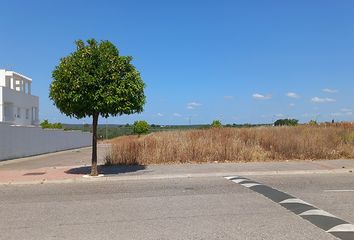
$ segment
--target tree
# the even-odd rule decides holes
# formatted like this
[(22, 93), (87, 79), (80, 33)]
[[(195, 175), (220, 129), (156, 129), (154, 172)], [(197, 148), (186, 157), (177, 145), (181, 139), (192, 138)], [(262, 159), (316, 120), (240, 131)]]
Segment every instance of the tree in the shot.
[(40, 125), (42, 128), (43, 129), (62, 129), (63, 127), (61, 123), (51, 123), (46, 119), (40, 123)]
[(317, 121), (313, 120), (310, 120), (308, 124), (308, 125), (313, 126), (317, 126), (318, 125)]
[(54, 101), (54, 105), (63, 113), (70, 117), (74, 117), (78, 119), (88, 117), (92, 117), (92, 160), (91, 175), (94, 176), (98, 175), (97, 168), (97, 127), (99, 115), (105, 118), (109, 116), (138, 113), (142, 112), (145, 101), (144, 89), (145, 85), (140, 76), (140, 74), (132, 64), (132, 57), (128, 56), (120, 56), (117, 48), (110, 41), (104, 41), (98, 42), (93, 39), (89, 39), (86, 44), (81, 40), (76, 41), (76, 51), (61, 59), (59, 64), (52, 73), (53, 80), (50, 86), (50, 99)]
[(298, 125), (298, 120), (296, 119), (280, 119), (276, 121), (275, 120), (274, 126), (294, 126)]
[(214, 128), (218, 128), (222, 126), (221, 122), (218, 120), (213, 120), (212, 124), (211, 122), (211, 127)]
[(48, 120), (46, 119), (44, 120), (40, 123), (41, 128), (43, 129), (50, 128), (50, 125)]
[(149, 126), (147, 122), (145, 121), (135, 121), (133, 127), (133, 132), (134, 134), (138, 134), (140, 136), (141, 134), (145, 134), (149, 132)]

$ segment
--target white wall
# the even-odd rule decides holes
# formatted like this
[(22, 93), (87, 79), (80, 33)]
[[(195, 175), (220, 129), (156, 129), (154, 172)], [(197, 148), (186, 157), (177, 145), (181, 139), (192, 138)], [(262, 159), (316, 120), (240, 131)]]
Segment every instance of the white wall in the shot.
[(0, 85), (0, 122), (3, 122), (4, 120), (4, 116), (3, 101), (2, 92), (2, 88)]
[(56, 130), (42, 129), (38, 127), (12, 126), (8, 124), (0, 123), (0, 160), (3, 160), (17, 158), (47, 153), (65, 150), (83, 147), (90, 146), (92, 142), (92, 134), (79, 131), (70, 131)]
[(6, 70), (2, 69), (0, 69), (0, 86), (5, 86), (5, 80)]
[[(0, 115), (0, 122), (5, 122), (17, 125), (33, 125), (38, 126), (39, 124), (38, 115), (39, 117), (39, 101), (37, 96), (31, 95), (31, 87), (32, 79), (25, 76), (21, 74), (11, 71), (7, 71), (4, 69), (0, 69), (0, 106), (1, 110)], [(4, 112), (11, 114), (4, 117)], [(6, 107), (8, 111), (3, 110), (6, 102)]]
[[(32, 107), (36, 107), (37, 109), (37, 118), (38, 116), (38, 112), (39, 98), (36, 96), (30, 95), (4, 87), (0, 87), (0, 90), (2, 93), (1, 99), (0, 104), (1, 104), (3, 100), (5, 102), (10, 102), (14, 104), (13, 108), (14, 107), (13, 111), (16, 116), (15, 115), (13, 124), (22, 125), (33, 125), (32, 118)], [(30, 110), (29, 111), (29, 115), (27, 119), (26, 118), (26, 109)], [(20, 108), (20, 115), (18, 118), (17, 113), (17, 108)], [(2, 118), (3, 120), (3, 115)]]

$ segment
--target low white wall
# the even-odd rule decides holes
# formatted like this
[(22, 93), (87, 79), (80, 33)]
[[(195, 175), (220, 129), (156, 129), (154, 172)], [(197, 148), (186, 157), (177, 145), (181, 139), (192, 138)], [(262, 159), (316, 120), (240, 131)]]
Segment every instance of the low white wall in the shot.
[(59, 151), (83, 147), (90, 146), (92, 142), (92, 134), (90, 133), (78, 131), (66, 131), (60, 130), (42, 129), (38, 127), (14, 126), (2, 123), (0, 123), (0, 160), (12, 159), (17, 158)]

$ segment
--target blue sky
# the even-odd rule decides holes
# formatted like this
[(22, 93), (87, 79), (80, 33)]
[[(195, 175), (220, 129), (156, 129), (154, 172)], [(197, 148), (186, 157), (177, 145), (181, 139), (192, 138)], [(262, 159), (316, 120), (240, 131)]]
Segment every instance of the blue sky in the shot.
[[(144, 113), (138, 115), (110, 117), (107, 123), (129, 123), (143, 119), (150, 123), (165, 124), (188, 124), (190, 118), (192, 123), (209, 123), (214, 119), (219, 119), (224, 123), (265, 123), (286, 117), (296, 118), (303, 122), (315, 119), (322, 121), (350, 121), (354, 120), (354, 36), (354, 1), (318, 0), (277, 1), (250, 0), (210, 1), (206, 0), (172, 1), (87, 1), (36, 1), (0, 0), (2, 11), (0, 18), (2, 28), (0, 40), (0, 67), (13, 70), (33, 78), (33, 93), (40, 97), (40, 118), (69, 123), (91, 123), (90, 119), (71, 119), (59, 113), (48, 97), (48, 92), (52, 71), (62, 57), (75, 50), (74, 40), (92, 38), (111, 41), (119, 48), (122, 55), (131, 55), (146, 84), (147, 102)], [(107, 122), (101, 118), (100, 123)]]

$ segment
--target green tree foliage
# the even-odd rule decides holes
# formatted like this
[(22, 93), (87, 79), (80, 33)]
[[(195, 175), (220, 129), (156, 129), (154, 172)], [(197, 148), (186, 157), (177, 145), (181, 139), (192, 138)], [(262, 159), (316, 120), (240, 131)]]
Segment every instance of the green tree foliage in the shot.
[(147, 134), (149, 131), (149, 126), (147, 122), (145, 121), (135, 121), (133, 127), (133, 133), (136, 134), (140, 135), (143, 134)]
[(78, 118), (92, 117), (92, 160), (91, 175), (97, 175), (97, 126), (99, 116), (105, 117), (137, 113), (142, 112), (145, 101), (144, 89), (145, 85), (140, 76), (140, 74), (132, 64), (132, 57), (128, 56), (120, 56), (117, 48), (110, 41), (104, 41), (98, 42), (93, 39), (89, 39), (86, 44), (81, 40), (76, 41), (76, 51), (61, 59), (59, 64), (52, 73), (53, 80), (50, 86), (50, 97), (61, 112), (68, 116)]
[(212, 129), (213, 128), (217, 128), (222, 127), (221, 121), (217, 120), (213, 120), (211, 124)]
[(275, 120), (274, 126), (294, 126), (298, 125), (298, 120), (296, 119), (280, 119), (276, 121)]
[(42, 128), (43, 129), (62, 129), (63, 127), (61, 123), (49, 123), (49, 122), (47, 119), (43, 121), (40, 124), (40, 125)]
[(308, 125), (313, 126), (317, 126), (318, 125), (317, 121), (313, 120), (310, 120), (308, 124)]

